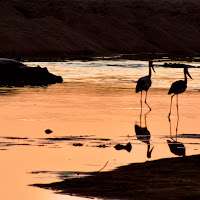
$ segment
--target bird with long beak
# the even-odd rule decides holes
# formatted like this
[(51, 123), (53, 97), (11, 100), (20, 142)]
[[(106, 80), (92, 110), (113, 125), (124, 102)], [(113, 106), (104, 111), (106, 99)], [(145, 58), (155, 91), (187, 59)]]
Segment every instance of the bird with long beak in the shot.
[(188, 71), (188, 67), (186, 65), (184, 68), (184, 78), (185, 78), (184, 80), (180, 80), (176, 81), (173, 83), (172, 84), (169, 90), (168, 94), (174, 94), (171, 97), (170, 111), (168, 116), (170, 119), (171, 112), (172, 102), (174, 95), (177, 95), (177, 115), (178, 113), (178, 94), (182, 93), (186, 90), (187, 86), (187, 76), (189, 76), (192, 80), (192, 78)]
[(153, 65), (153, 61), (149, 61), (149, 75), (142, 77), (137, 81), (136, 89), (136, 93), (140, 92), (141, 90), (141, 101), (140, 99), (141, 105), (141, 109), (142, 107), (142, 91), (146, 91), (145, 102), (145, 103), (149, 108), (150, 111), (151, 109), (152, 108), (148, 105), (147, 100), (147, 94), (148, 90), (150, 87), (152, 83), (151, 78), (151, 70), (152, 68), (155, 74), (155, 71)]

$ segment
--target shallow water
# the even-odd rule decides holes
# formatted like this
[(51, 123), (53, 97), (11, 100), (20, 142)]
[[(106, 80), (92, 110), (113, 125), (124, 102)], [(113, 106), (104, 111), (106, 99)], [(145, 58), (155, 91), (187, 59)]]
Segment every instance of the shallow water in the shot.
[[(152, 86), (149, 91), (147, 100), (152, 109), (150, 113), (144, 103), (142, 113), (140, 107), (140, 94), (135, 93), (136, 82), (140, 77), (148, 74), (148, 62), (138, 61), (102, 61), (84, 62), (72, 61), (60, 63), (24, 63), (30, 66), (36, 66), (47, 67), (50, 72), (62, 76), (65, 81), (61, 84), (57, 84), (46, 87), (0, 88), (1, 123), (0, 146), (1, 170), (0, 195), (4, 200), (17, 199), (44, 200), (59, 199), (78, 199), (77, 197), (55, 194), (50, 191), (28, 186), (35, 183), (47, 183), (60, 180), (64, 176), (81, 176), (88, 172), (111, 170), (119, 166), (131, 163), (177, 156), (170, 151), (167, 141), (172, 137), (176, 141), (183, 143), (185, 147), (186, 155), (200, 154), (200, 136), (199, 132), (200, 108), (199, 102), (200, 94), (200, 68), (190, 68), (189, 71), (194, 80), (188, 79), (188, 90), (179, 96), (179, 120), (177, 125), (176, 102), (174, 97), (171, 120), (171, 135), (170, 131), (170, 124), (168, 120), (170, 97), (167, 93), (172, 82), (183, 78), (183, 69), (164, 68), (159, 66), (155, 66), (156, 74), (152, 73)], [(148, 145), (136, 137), (135, 124), (146, 126), (151, 135), (150, 142), (150, 149), (154, 147), (151, 154), (151, 158), (147, 158)], [(117, 150), (113, 147), (117, 144), (125, 145), (130, 142), (133, 150)], [(44, 133), (47, 128), (54, 131), (50, 134)], [(196, 62), (193, 66), (200, 66)], [(157, 65), (162, 63), (154, 63)]]

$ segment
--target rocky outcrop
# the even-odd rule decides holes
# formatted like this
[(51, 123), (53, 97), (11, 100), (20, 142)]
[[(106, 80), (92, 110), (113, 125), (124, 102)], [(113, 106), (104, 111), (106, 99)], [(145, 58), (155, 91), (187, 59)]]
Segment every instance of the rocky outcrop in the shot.
[(195, 67), (196, 69), (196, 66), (188, 65), (181, 63), (164, 63), (163, 67), (176, 68), (185, 68), (183, 67), (194, 68)]
[(50, 84), (61, 83), (63, 80), (61, 76), (57, 76), (49, 72), (47, 68), (41, 68), (40, 66), (34, 67), (30, 67), (19, 62), (15, 60), (7, 59), (0, 59), (0, 86), (12, 86), (21, 87), (29, 85), (30, 86), (46, 86)]

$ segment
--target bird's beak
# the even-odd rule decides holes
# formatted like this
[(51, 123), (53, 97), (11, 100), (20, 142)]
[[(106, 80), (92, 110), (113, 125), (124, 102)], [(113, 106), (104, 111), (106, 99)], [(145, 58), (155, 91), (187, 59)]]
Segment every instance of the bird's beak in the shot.
[(153, 69), (154, 73), (156, 73), (154, 68), (152, 64), (151, 68)]
[(192, 79), (191, 75), (189, 73), (187, 69), (186, 74)]

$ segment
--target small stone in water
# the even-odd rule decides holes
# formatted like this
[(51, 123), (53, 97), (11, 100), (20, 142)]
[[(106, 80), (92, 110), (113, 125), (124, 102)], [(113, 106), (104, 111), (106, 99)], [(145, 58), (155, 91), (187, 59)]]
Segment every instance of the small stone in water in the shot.
[(84, 145), (81, 143), (74, 143), (73, 146), (79, 146), (79, 147)]
[(45, 132), (47, 134), (49, 134), (53, 132), (52, 130), (48, 129), (46, 129)]

